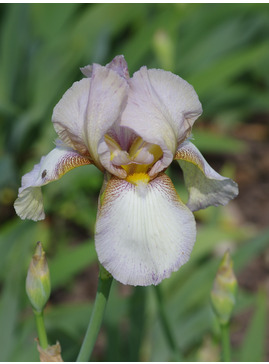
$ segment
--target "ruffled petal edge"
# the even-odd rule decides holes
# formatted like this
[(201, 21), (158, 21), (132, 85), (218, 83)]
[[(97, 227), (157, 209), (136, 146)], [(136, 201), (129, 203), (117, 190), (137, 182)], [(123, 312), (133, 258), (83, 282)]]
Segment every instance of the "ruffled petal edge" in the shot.
[(194, 211), (205, 208), (211, 205), (217, 206), (226, 204), (238, 195), (238, 185), (232, 180), (219, 174), (209, 165), (200, 152), (190, 141), (186, 141), (180, 145), (175, 155), (174, 159), (177, 159), (183, 171), (185, 183), (189, 192), (189, 199), (187, 205), (191, 211)]
[(165, 278), (167, 278), (182, 265), (188, 261), (196, 236), (196, 229), (193, 215), (189, 209), (181, 202), (169, 177), (162, 173), (149, 183), (134, 185), (124, 180), (113, 177), (109, 180), (101, 199), (101, 206), (97, 217), (95, 243), (99, 261), (114, 278), (122, 283), (137, 286), (157, 285)]

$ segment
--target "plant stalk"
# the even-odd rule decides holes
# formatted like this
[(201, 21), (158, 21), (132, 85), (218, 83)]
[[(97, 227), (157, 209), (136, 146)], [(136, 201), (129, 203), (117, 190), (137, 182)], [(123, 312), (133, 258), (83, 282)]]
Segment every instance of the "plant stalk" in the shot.
[(225, 324), (221, 324), (221, 334), (222, 352), (222, 361), (225, 362), (230, 362), (231, 360), (230, 340), (229, 325), (229, 323)]
[(169, 344), (170, 348), (173, 353), (175, 361), (179, 362), (182, 361), (182, 357), (181, 353), (180, 353), (173, 335), (171, 326), (167, 317), (164, 305), (162, 294), (160, 287), (161, 286), (155, 286), (155, 290), (157, 299), (160, 318), (164, 333), (168, 344)]
[(36, 324), (38, 335), (39, 342), (40, 346), (42, 349), (46, 349), (48, 346), (48, 341), (44, 323), (43, 311), (39, 312), (35, 310), (33, 310), (35, 317)]
[(111, 285), (113, 279), (111, 276), (107, 277), (102, 276), (102, 274), (99, 274), (99, 279), (97, 292), (95, 301), (93, 309), (88, 327), (78, 356), (76, 362), (85, 362), (89, 361), (102, 323), (105, 311), (107, 301), (109, 296)]

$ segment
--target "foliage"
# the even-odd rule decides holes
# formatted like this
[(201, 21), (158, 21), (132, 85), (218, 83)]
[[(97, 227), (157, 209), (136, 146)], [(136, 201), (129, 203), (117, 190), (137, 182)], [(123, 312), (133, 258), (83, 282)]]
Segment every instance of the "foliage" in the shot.
[[(205, 110), (194, 128), (194, 142), (202, 152), (215, 156), (225, 155), (230, 161), (230, 166), (224, 166), (233, 177), (232, 155), (244, 152), (245, 144), (232, 136), (234, 127), (261, 113), (268, 113), (269, 79), (268, 71), (269, 57), (268, 4), (73, 4), (2, 4), (0, 15), (0, 229), (0, 327), (5, 328), (0, 334), (0, 361), (28, 361), (39, 360), (33, 339), (36, 335), (34, 321), (24, 289), (27, 268), (37, 241), (42, 241), (48, 257), (52, 283), (52, 298), (45, 312), (45, 319), (51, 344), (60, 339), (64, 361), (74, 361), (78, 353), (92, 308), (92, 292), (85, 292), (76, 298), (82, 275), (94, 271), (97, 263), (93, 240), (98, 195), (102, 181), (102, 174), (90, 165), (70, 172), (60, 181), (43, 188), (47, 220), (38, 223), (18, 220), (12, 207), (22, 175), (52, 149), (52, 141), (57, 137), (50, 121), (53, 108), (67, 88), (81, 76), (78, 68), (94, 62), (105, 64), (118, 54), (124, 54), (131, 74), (143, 65), (168, 69), (190, 82), (197, 92)], [(248, 226), (242, 226), (231, 217), (228, 208), (210, 208), (195, 215), (199, 223), (197, 241), (189, 262), (161, 284), (167, 314), (173, 328), (176, 340), (186, 360), (199, 360), (207, 336), (212, 347), (218, 341), (219, 331), (209, 303), (209, 295), (225, 241), (232, 249), (236, 273), (240, 271), (255, 257), (269, 247), (269, 231), (261, 232), (256, 237)], [(125, 288), (114, 282), (99, 346), (95, 352), (95, 360), (113, 361), (170, 360), (172, 356), (160, 325), (154, 292), (151, 288)], [(264, 292), (253, 296), (240, 288), (235, 315), (254, 307), (255, 312), (241, 347), (232, 353), (234, 360), (264, 360), (265, 348), (264, 340), (266, 309)], [(187, 196), (179, 178), (176, 186), (183, 199)], [(172, 167), (167, 173), (178, 174), (178, 169)], [(87, 278), (94, 286), (97, 276)], [(60, 299), (61, 294), (69, 300)]]

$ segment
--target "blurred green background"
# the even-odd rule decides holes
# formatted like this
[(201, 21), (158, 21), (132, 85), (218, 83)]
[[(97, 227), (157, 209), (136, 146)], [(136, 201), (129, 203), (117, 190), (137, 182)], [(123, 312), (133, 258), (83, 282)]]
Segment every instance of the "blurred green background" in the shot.
[[(209, 294), (220, 259), (227, 248), (231, 250), (240, 286), (237, 303), (231, 325), (232, 357), (234, 361), (268, 361), (268, 302), (269, 240), (268, 220), (269, 212), (269, 71), (269, 8), (266, 4), (6, 4), (0, 4), (0, 272), (0, 361), (37, 361), (38, 357), (34, 340), (36, 333), (32, 312), (24, 290), (27, 268), (37, 240), (43, 242), (51, 272), (53, 293), (45, 311), (45, 320), (51, 345), (60, 340), (64, 361), (75, 361), (90, 315), (97, 284), (98, 269), (93, 241), (98, 195), (102, 181), (102, 174), (92, 165), (73, 170), (60, 180), (43, 188), (46, 219), (40, 222), (22, 221), (15, 215), (13, 204), (22, 175), (32, 169), (35, 163), (52, 149), (56, 134), (50, 121), (53, 108), (72, 83), (83, 77), (78, 68), (96, 62), (105, 65), (117, 54), (124, 54), (131, 74), (143, 65), (170, 70), (194, 85), (205, 111), (193, 127), (194, 142), (214, 168), (221, 173), (239, 182), (240, 196), (225, 207), (211, 208), (195, 213), (198, 229), (197, 241), (189, 262), (161, 284), (166, 311), (185, 361), (219, 360), (219, 329), (209, 302)], [(161, 328), (153, 288), (131, 288), (114, 282), (103, 326), (94, 351), (94, 359), (105, 361), (168, 361), (174, 359)], [(179, 166), (175, 163), (168, 171), (182, 198), (187, 201)]]

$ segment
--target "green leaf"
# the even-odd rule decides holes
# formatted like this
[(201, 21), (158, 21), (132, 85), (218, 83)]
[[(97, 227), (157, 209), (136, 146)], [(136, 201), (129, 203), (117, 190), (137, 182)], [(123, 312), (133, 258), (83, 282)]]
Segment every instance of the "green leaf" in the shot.
[(246, 148), (246, 144), (243, 142), (234, 138), (214, 133), (207, 131), (202, 131), (198, 129), (193, 131), (194, 143), (200, 151), (207, 153), (226, 153), (233, 154), (242, 153)]
[(246, 242), (243, 243), (239, 248), (235, 255), (233, 256), (234, 264), (235, 271), (237, 272), (244, 268), (250, 261), (256, 257), (262, 252), (269, 246), (269, 230), (267, 229), (266, 229), (255, 237)]
[[(14, 97), (20, 97), (20, 92), (18, 92), (22, 83), (18, 84), (18, 75), (24, 62), (26, 54), (25, 44), (29, 38), (29, 23), (28, 14), (29, 4), (9, 4), (5, 9), (1, 30), (0, 47), (0, 111), (2, 108), (4, 112), (14, 114), (18, 108)], [(16, 89), (16, 93), (14, 93), (14, 89)]]
[(21, 289), (20, 285), (22, 281), (21, 277), (19, 277), (18, 271), (15, 271), (15, 265), (12, 270), (10, 269), (8, 273), (8, 276), (4, 285), (2, 288), (0, 304), (0, 326), (2, 329), (0, 332), (1, 360), (2, 361), (9, 361), (11, 357), (13, 350), (13, 345), (16, 341), (16, 327), (19, 315), (19, 309)]
[(26, 295), (24, 290), (28, 259), (28, 255), (31, 243), (31, 236), (33, 237), (38, 229), (31, 229), (31, 224), (14, 221), (12, 221), (0, 235), (0, 258), (1, 278), (2, 286), (0, 304), (0, 327), (4, 328), (0, 332), (0, 344), (1, 360), (6, 361), (12, 361), (12, 357), (18, 338), (18, 325), (21, 307), (23, 307), (26, 300)]
[(155, 59), (149, 55), (154, 48), (153, 38), (156, 32), (164, 28), (168, 32), (174, 32), (177, 28), (181, 20), (189, 10), (189, 6), (180, 8), (175, 5), (165, 6), (160, 9), (154, 17), (147, 16), (147, 11), (149, 11), (149, 6), (144, 4), (144, 13), (146, 17), (146, 26), (138, 28), (138, 31), (134, 33), (134, 35), (128, 39), (118, 52), (124, 54), (126, 58), (130, 72), (131, 73), (135, 71), (142, 66), (146, 59), (152, 64), (148, 64), (148, 67), (156, 67), (157, 65)]
[[(63, 358), (66, 361), (75, 361), (80, 346), (86, 329), (87, 323), (90, 318), (93, 304), (91, 302), (83, 303), (66, 303), (47, 307), (44, 312), (45, 325), (49, 341), (52, 344), (59, 340), (61, 345)], [(36, 344), (34, 340), (36, 336), (36, 328), (33, 314), (30, 311), (30, 314), (24, 314), (21, 320), (21, 334), (16, 342), (15, 351), (12, 356), (12, 361), (37, 361), (38, 359)]]
[[(36, 4), (32, 3), (30, 9), (34, 33), (39, 37), (44, 40), (49, 41), (56, 36), (61, 33), (63, 33), (68, 24), (71, 23), (74, 16), (78, 11), (81, 4), (77, 3), (62, 4), (50, 3), (40, 3)], [(48, 24), (48, 19), (49, 21), (49, 27)]]
[(74, 248), (59, 252), (52, 260), (53, 261), (48, 261), (50, 272), (52, 289), (54, 289), (64, 285), (71, 281), (70, 279), (87, 267), (97, 260), (97, 256), (93, 242), (86, 242)]
[(130, 329), (128, 337), (128, 342), (129, 352), (128, 350), (129, 357), (128, 361), (133, 362), (139, 362), (139, 349), (142, 343), (143, 339), (143, 333), (145, 322), (145, 314), (146, 292), (147, 288), (143, 287), (135, 287), (132, 295), (129, 300), (129, 309), (130, 325)]
[(266, 343), (266, 332), (268, 315), (267, 310), (267, 303), (268, 305), (267, 295), (265, 291), (260, 291), (257, 297), (256, 309), (251, 319), (240, 350), (239, 361), (242, 362), (261, 362), (265, 360), (267, 346)]
[(62, 304), (49, 308), (45, 312), (45, 316), (46, 326), (49, 331), (56, 330), (61, 330), (66, 333), (75, 338), (80, 338), (80, 336), (86, 326), (91, 314), (93, 303), (91, 302), (81, 303), (68, 303)]
[(228, 55), (218, 62), (211, 66), (206, 70), (190, 77), (189, 82), (194, 85), (197, 92), (201, 98), (209, 97), (215, 93), (224, 84), (231, 81), (233, 77), (238, 74), (242, 73), (243, 70), (248, 70), (251, 64), (259, 61), (268, 55), (268, 42), (266, 41), (252, 46), (241, 49)]
[[(181, 345), (183, 352), (195, 344), (212, 325), (212, 319), (213, 315), (209, 300), (209, 295), (217, 269), (219, 261), (213, 258), (206, 261), (206, 264), (201, 264), (195, 267), (195, 270), (193, 266), (187, 267), (191, 261), (182, 267), (179, 271), (174, 273), (170, 279), (162, 282), (164, 297), (166, 303), (167, 313), (174, 325), (174, 329), (178, 332), (177, 340)], [(266, 230), (258, 236), (239, 246), (233, 257), (235, 271), (241, 270), (250, 261), (264, 250), (269, 244), (269, 230)], [(199, 314), (200, 310), (204, 310), (204, 312), (208, 312), (208, 317), (204, 314)], [(186, 324), (185, 329), (181, 331), (184, 321)], [(202, 315), (204, 316), (206, 320), (202, 321)], [(192, 321), (192, 325), (188, 324)]]

